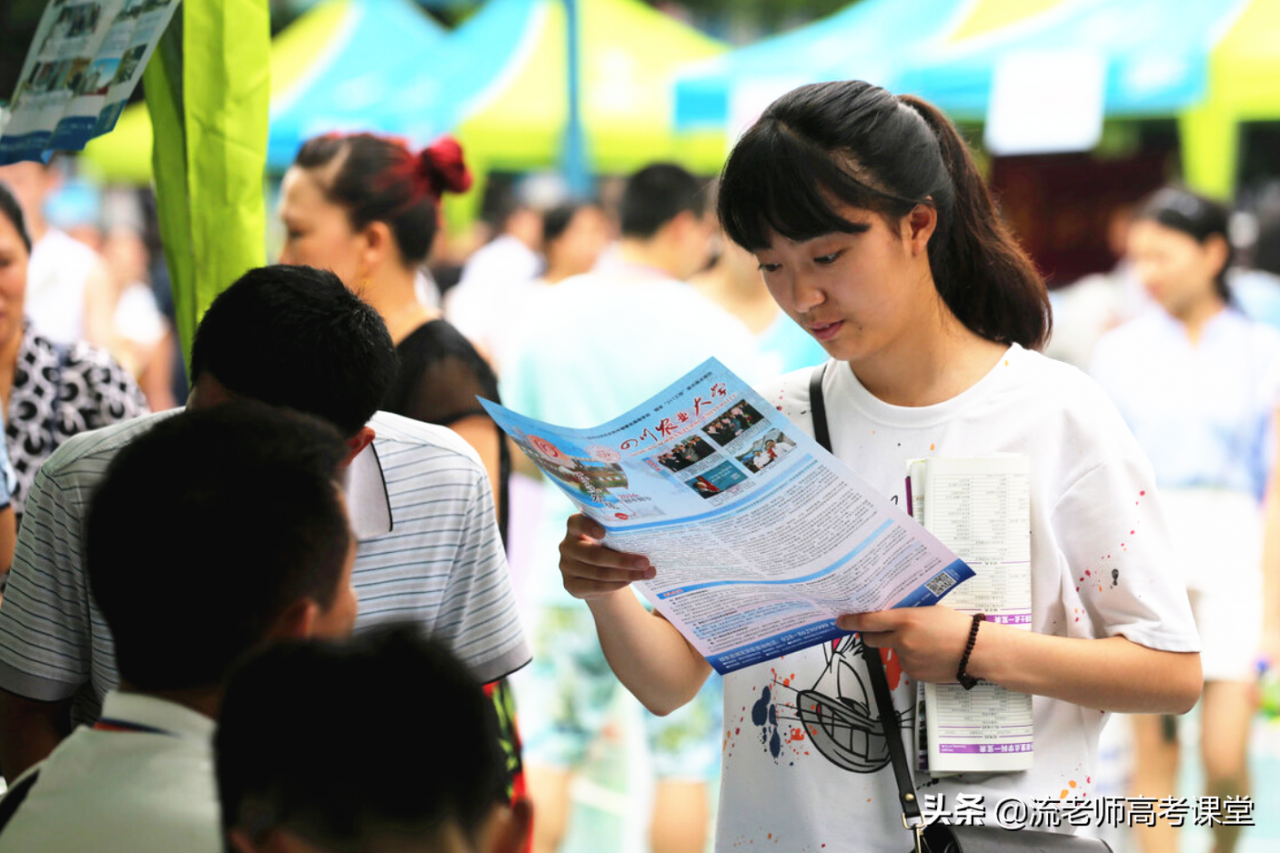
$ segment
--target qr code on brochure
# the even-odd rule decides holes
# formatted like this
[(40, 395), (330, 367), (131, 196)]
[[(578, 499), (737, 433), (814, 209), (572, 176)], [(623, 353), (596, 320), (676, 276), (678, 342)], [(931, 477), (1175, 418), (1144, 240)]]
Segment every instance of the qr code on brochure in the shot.
[(956, 584), (955, 579), (948, 573), (942, 572), (925, 582), (925, 586), (934, 596), (941, 597), (952, 587)]

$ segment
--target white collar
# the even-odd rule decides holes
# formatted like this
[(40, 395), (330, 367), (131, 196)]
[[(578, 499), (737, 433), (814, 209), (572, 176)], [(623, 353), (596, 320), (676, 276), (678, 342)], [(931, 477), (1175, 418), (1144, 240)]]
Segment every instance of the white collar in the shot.
[(214, 720), (198, 712), (177, 703), (146, 694), (111, 690), (104, 697), (101, 717), (104, 722), (113, 720), (146, 727), (168, 735), (207, 741), (211, 741), (216, 725)]
[(356, 456), (343, 474), (343, 483), (353, 530), (358, 541), (386, 534), (392, 530), (392, 519), (389, 498), (383, 473), (373, 442)]

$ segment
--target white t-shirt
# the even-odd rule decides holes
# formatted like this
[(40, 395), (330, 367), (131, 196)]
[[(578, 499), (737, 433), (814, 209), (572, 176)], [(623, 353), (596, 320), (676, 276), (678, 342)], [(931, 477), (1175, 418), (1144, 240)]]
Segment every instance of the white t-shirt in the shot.
[(89, 247), (57, 229), (50, 228), (33, 247), (28, 267), (28, 282), (25, 301), (25, 313), (39, 332), (56, 343), (71, 344), (85, 337), (85, 318), (84, 313), (86, 281), (100, 262), (98, 255)]
[[(930, 456), (968, 457), (1001, 452), (1025, 453), (1031, 460), (1031, 507), (1033, 631), (1065, 637), (1098, 638), (1119, 634), (1150, 648), (1191, 653), (1200, 649), (1186, 594), (1171, 564), (1170, 549), (1149, 463), (1104, 393), (1079, 370), (1014, 345), (990, 373), (963, 394), (938, 405), (914, 408), (887, 405), (864, 389), (845, 363), (830, 362), (823, 386), (835, 454), (875, 487), (903, 506), (906, 460)], [(873, 851), (907, 850), (911, 838), (901, 825), (894, 779), (882, 736), (872, 732), (870, 684), (851, 636), (832, 646), (821, 646), (733, 673), (725, 678), (725, 743), (716, 849), (720, 853), (761, 848), (787, 853), (850, 849)], [(949, 808), (959, 794), (984, 795), (988, 823), (995, 824), (996, 807), (1005, 796), (1033, 800), (1084, 797), (1092, 787), (1098, 735), (1107, 714), (1052, 699), (1034, 698), (1035, 753), (1033, 770), (987, 776), (963, 775), (933, 782), (924, 774), (915, 775), (920, 794), (943, 794)], [(804, 429), (812, 430), (808, 388), (810, 369), (784, 376), (762, 390), (763, 396)], [(891, 659), (886, 669), (909, 742), (916, 684)]]

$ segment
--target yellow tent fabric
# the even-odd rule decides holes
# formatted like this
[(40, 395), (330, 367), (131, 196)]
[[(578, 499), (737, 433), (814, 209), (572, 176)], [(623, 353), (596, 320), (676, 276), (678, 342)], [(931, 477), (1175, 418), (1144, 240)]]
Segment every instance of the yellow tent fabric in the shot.
[[(720, 54), (727, 46), (635, 0), (581, 0), (580, 58), (583, 120), (587, 139), (587, 154), (593, 172), (625, 173), (655, 160), (673, 160), (702, 173), (718, 171), (726, 152), (723, 132), (677, 134), (674, 130), (674, 75), (683, 65)], [(567, 114), (567, 44), (565, 10), (561, 0), (541, 0), (534, 5), (520, 48), (456, 130), (468, 152), (494, 169), (515, 171), (554, 166), (559, 159)]]
[[(352, 0), (326, 0), (305, 14), (271, 41), (269, 58), (270, 96), (273, 100), (287, 94), (305, 80), (309, 70), (324, 57), (318, 46), (330, 44), (350, 13)], [(152, 125), (150, 116), (143, 104), (137, 104), (125, 110), (113, 131), (90, 142), (85, 149), (84, 158), (106, 179), (145, 184), (152, 179)]]

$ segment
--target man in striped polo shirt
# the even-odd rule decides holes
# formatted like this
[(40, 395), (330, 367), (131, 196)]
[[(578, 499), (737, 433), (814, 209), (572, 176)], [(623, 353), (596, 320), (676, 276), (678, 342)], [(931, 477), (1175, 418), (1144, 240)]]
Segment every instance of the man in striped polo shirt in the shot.
[[(397, 363), (391, 339), (380, 316), (330, 273), (304, 267), (270, 266), (250, 271), (216, 299), (200, 322), (192, 352), (190, 408), (201, 408), (239, 396), (320, 416), (335, 424), (348, 441), (347, 500), (359, 542), (354, 577), (361, 608), (356, 631), (397, 620), (411, 619), (448, 646), (482, 682), (494, 681), (526, 664), (530, 656), (516, 610), (486, 474), (472, 449), (447, 429), (375, 411), (394, 378)], [(167, 414), (161, 413), (81, 435), (63, 445), (43, 466), (31, 491), (0, 615), (0, 768), (9, 779), (48, 754), (75, 724), (96, 721), (104, 694), (118, 683), (112, 639), (89, 593), (81, 559), (82, 514), (91, 491), (120, 447)]]

